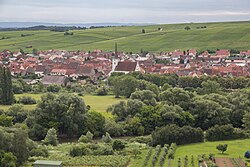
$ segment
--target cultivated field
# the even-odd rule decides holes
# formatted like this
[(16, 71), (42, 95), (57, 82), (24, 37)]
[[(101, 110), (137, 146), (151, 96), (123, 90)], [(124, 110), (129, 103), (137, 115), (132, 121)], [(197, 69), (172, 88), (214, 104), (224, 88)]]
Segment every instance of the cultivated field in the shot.
[[(119, 50), (129, 52), (140, 52), (141, 50), (154, 52), (167, 51), (171, 51), (175, 49), (187, 49), (194, 48), (199, 50), (210, 49), (249, 49), (250, 39), (250, 22), (229, 22), (227, 23), (200, 23), (178, 24), (165, 25), (143, 26), (119, 27), (114, 27), (83, 30), (75, 30), (73, 35), (64, 36), (64, 32), (36, 31), (16, 31), (0, 32), (0, 39), (3, 37), (11, 37), (8, 39), (4, 39), (0, 40), (0, 50), (8, 49), (17, 51), (21, 48), (27, 51), (31, 52), (32, 49), (26, 49), (25, 47), (30, 45), (39, 50), (59, 49), (72, 50), (90, 50), (101, 49), (107, 51), (114, 50), (114, 43), (117, 42)], [(190, 26), (192, 29), (188, 31), (184, 30), (184, 26)], [(32, 36), (21, 37), (21, 34), (29, 34)], [(206, 26), (207, 28), (198, 29), (196, 28), (201, 26)], [(146, 34), (142, 34), (142, 29), (146, 30)], [(161, 27), (162, 31), (157, 30)]]

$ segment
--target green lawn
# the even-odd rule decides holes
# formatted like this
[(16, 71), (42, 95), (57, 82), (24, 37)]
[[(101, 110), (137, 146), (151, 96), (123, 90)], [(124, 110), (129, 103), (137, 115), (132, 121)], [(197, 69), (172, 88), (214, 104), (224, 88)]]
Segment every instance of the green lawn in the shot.
[[(171, 51), (175, 49), (188, 49), (192, 48), (201, 49), (215, 49), (219, 48), (224, 49), (249, 49), (250, 39), (250, 22), (227, 22), (223, 23), (204, 23), (170, 24), (161, 25), (143, 26), (117, 27), (112, 27), (95, 29), (79, 30), (75, 30), (73, 36), (64, 36), (64, 32), (53, 32), (44, 30), (38, 31), (6, 31), (0, 32), (0, 38), (5, 37), (10, 37), (10, 39), (6, 39), (0, 40), (0, 50), (8, 49), (17, 51), (21, 48), (27, 51), (31, 52), (32, 49), (25, 49), (26, 46), (30, 45), (39, 50), (59, 49), (74, 50), (90, 50), (101, 49), (107, 51), (114, 50), (114, 43), (118, 42), (118, 49), (124, 51), (140, 52), (140, 50), (155, 52), (166, 51)], [(193, 29), (187, 31), (183, 29), (188, 25)], [(31, 36), (21, 37), (21, 34), (34, 34)], [(197, 29), (198, 26), (208, 26), (204, 29)], [(145, 34), (140, 33), (142, 29), (146, 30)], [(159, 26), (163, 28), (163, 31), (158, 31)]]
[[(98, 96), (90, 95), (86, 95), (82, 97), (84, 100), (86, 105), (90, 105), (92, 110), (102, 113), (103, 115), (107, 117), (111, 117), (111, 113), (107, 113), (106, 110), (110, 105), (117, 103), (122, 100), (127, 100), (124, 98), (113, 98), (115, 97), (110, 95), (108, 96)], [(20, 97), (25, 96), (29, 96), (37, 100), (38, 102), (40, 99), (42, 94), (18, 94), (14, 96), (18, 99)], [(24, 108), (30, 110), (35, 108), (37, 106), (35, 105), (24, 105)], [(7, 109), (11, 107), (12, 106), (8, 106), (0, 105), (0, 109), (5, 110), (9, 110)]]
[[(250, 150), (250, 139), (246, 139), (244, 140), (234, 140), (228, 141), (208, 142), (200, 143), (181, 146), (178, 146), (178, 147), (175, 154), (175, 158), (171, 163), (171, 167), (178, 167), (178, 159), (181, 158), (183, 164), (184, 157), (187, 155), (189, 159), (188, 162), (189, 162), (189, 166), (191, 166), (191, 157), (193, 154), (195, 164), (198, 164), (197, 156), (200, 155), (204, 154), (208, 155), (211, 153), (215, 155), (215, 157), (228, 157), (237, 158), (241, 157), (242, 158), (244, 157), (244, 153), (248, 150)], [(148, 150), (143, 150), (142, 153), (139, 158), (132, 158), (131, 161), (131, 166), (133, 167), (142, 166), (144, 160), (146, 155), (147, 155)], [(223, 154), (219, 152), (215, 147), (219, 144), (228, 144), (228, 150)], [(147, 166), (150, 167), (152, 162), (152, 158), (154, 154), (154, 150), (151, 157), (150, 156), (149, 162)], [(168, 167), (168, 161), (166, 158), (165, 165), (167, 167)], [(158, 159), (157, 164), (158, 166), (159, 160), (159, 159)]]

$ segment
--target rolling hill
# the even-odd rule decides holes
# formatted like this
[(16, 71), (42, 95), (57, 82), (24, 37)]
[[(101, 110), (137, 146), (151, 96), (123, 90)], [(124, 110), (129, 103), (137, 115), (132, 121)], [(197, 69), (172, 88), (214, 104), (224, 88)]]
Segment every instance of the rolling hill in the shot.
[[(86, 50), (84, 51), (99, 49), (107, 51), (110, 51), (114, 49), (114, 43), (117, 42), (119, 51), (132, 52), (140, 52), (141, 50), (153, 52), (170, 51), (177, 49), (187, 49), (194, 48), (199, 50), (212, 49), (238, 49), (243, 50), (250, 49), (250, 21), (244, 22), (233, 22), (211, 23), (200, 23), (178, 24), (153, 25), (145, 26), (110, 27), (106, 28), (102, 28), (82, 30), (73, 30), (74, 35), (66, 35), (62, 32), (52, 32), (47, 30), (31, 31), (4, 31), (0, 32), (0, 50), (9, 49), (7, 50), (17, 51), (21, 48), (26, 51), (31, 52), (32, 48), (25, 48), (30, 45), (39, 50), (61, 49), (62, 50)], [(192, 30), (184, 30), (185, 26), (190, 26)], [(142, 34), (142, 29), (145, 29), (146, 33)], [(205, 26), (207, 28), (196, 28)], [(26, 35), (23, 37), (20, 35), (22, 34)], [(162, 30), (158, 30), (158, 28), (162, 28)]]

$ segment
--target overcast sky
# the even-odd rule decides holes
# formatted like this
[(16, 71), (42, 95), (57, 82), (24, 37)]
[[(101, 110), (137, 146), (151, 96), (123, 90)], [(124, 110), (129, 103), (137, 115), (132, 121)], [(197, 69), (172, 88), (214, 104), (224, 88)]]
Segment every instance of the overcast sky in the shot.
[(223, 21), (250, 20), (250, 0), (0, 0), (0, 21), (41, 22), (68, 23), (82, 23), (111, 22), (134, 23), (169, 23), (192, 22)]

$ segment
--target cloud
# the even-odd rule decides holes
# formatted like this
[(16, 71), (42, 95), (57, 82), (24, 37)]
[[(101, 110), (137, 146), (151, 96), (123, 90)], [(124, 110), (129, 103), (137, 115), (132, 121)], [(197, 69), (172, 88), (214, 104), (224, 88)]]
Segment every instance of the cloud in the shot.
[(204, 1), (200, 0), (188, 0), (190, 1), (182, 0), (70, 0), (21, 0), (0, 0), (0, 21), (34, 21), (71, 23), (82, 22), (152, 22), (161, 23), (182, 22), (188, 20), (195, 22), (196, 21), (210, 21), (239, 20), (249, 20), (250, 12), (250, 1), (248, 0), (224, 0), (208, 0)]

